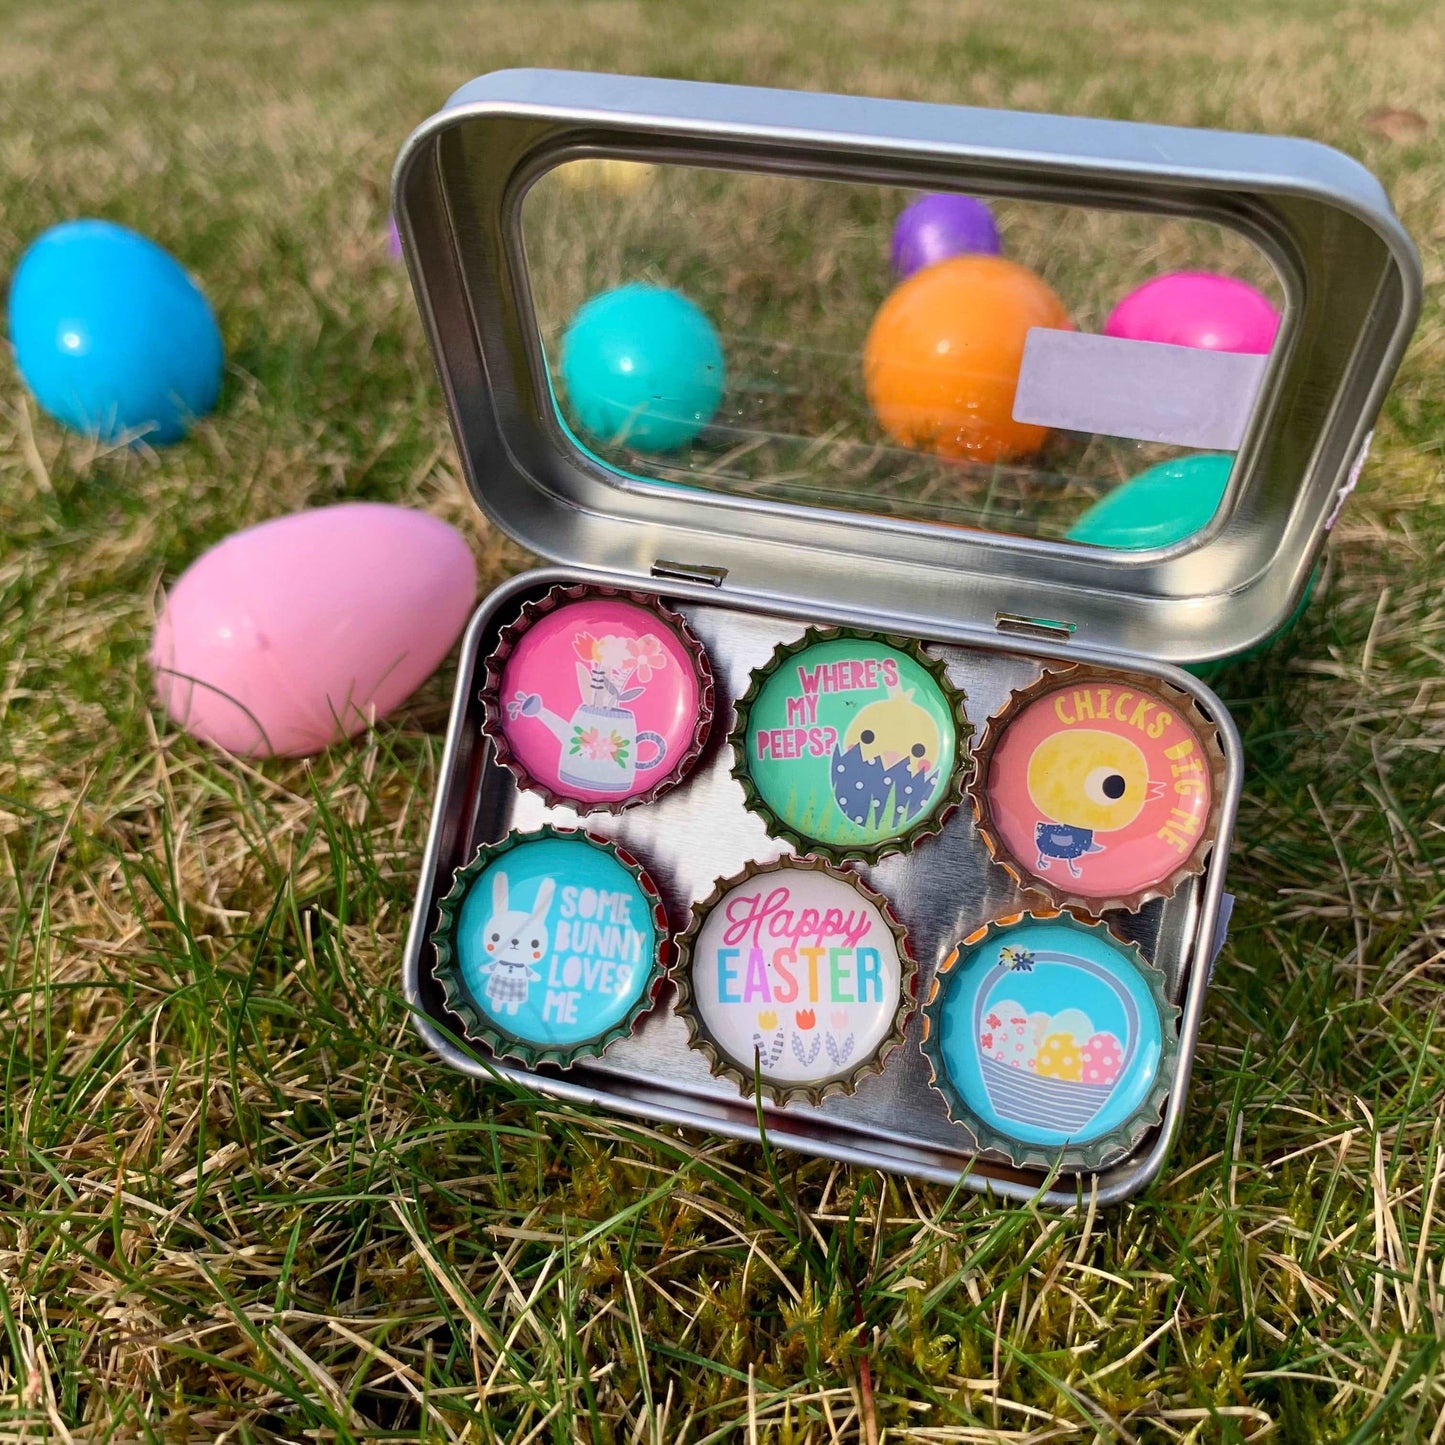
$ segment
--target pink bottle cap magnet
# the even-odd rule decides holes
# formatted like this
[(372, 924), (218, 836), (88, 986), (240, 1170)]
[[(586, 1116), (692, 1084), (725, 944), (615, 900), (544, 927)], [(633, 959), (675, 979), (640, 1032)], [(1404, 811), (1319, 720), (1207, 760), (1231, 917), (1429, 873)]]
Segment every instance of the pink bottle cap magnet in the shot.
[(514, 773), (520, 785), (582, 812), (616, 811), (657, 797), (685, 777), (702, 749), (713, 714), (714, 684), (706, 653), (681, 616), (651, 598), (608, 589), (558, 586), (541, 599), (524, 605), (519, 616), (501, 630), (499, 643), (487, 666), (484, 732), (494, 741), (497, 759)]
[(1215, 836), (1214, 806), (1225, 764), (1215, 729), (1187, 694), (1158, 680), (1084, 665), (1044, 673), (990, 718), (975, 750), (975, 770), (969, 785), (981, 835), (993, 856), (1023, 888), (1094, 915), (1116, 907), (1136, 912), (1147, 899), (1171, 896), (1185, 877), (1201, 872)]
[(831, 1093), (852, 1093), (863, 1075), (881, 1070), (885, 1056), (902, 1041), (903, 1022), (910, 1006), (914, 971), (903, 930), (882, 898), (853, 875), (811, 858), (785, 860), (719, 881), (708, 899), (694, 906), (691, 924), (678, 941), (677, 1010), (688, 1027), (691, 1045), (706, 1054), (713, 1074), (733, 1080), (744, 1095), (752, 1095), (756, 1080), (764, 1096), (783, 1103), (795, 1098), (817, 1102)]

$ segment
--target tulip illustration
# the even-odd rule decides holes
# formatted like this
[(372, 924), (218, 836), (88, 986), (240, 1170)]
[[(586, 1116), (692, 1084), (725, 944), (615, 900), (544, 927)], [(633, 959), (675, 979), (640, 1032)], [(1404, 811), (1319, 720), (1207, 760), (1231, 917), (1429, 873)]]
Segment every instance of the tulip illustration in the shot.
[(760, 1011), (757, 1017), (758, 1026), (764, 1032), (770, 1032), (776, 1028), (778, 1023), (776, 1012), (771, 1010)]
[(841, 1030), (848, 1026), (849, 1018), (847, 1011), (843, 1010), (833, 1010), (830, 1016), (830, 1021), (831, 1025), (834, 1029)]
[(810, 1009), (796, 1011), (795, 1016), (795, 1021), (799, 1029), (805, 1031), (813, 1029), (816, 1021), (814, 1011)]

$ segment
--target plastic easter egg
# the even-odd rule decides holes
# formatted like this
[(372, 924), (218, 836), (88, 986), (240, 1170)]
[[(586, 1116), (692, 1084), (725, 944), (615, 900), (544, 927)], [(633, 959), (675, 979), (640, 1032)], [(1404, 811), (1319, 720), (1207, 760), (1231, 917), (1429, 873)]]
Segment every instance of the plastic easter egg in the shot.
[(1026, 338), (1030, 328), (1072, 329), (1062, 301), (1040, 277), (1021, 265), (997, 256), (970, 255), (956, 257), (922, 269), (900, 284), (879, 308), (864, 344), (864, 379), (869, 402), (882, 429), (899, 444), (928, 451), (950, 460), (989, 463), (1029, 456), (1043, 445), (1048, 429), (1013, 420), (1013, 406)]
[[(1124, 550), (1136, 550), (1174, 545), (1204, 528), (1216, 513), (1224, 495), (1234, 458), (1225, 454), (1193, 454), (1155, 465), (1107, 493), (1084, 513), (1066, 533), (1068, 540)], [(1288, 619), (1265, 641), (1237, 655), (1242, 658), (1253, 655), (1289, 631), (1307, 610), (1321, 573), (1317, 566)], [(1188, 669), (1205, 674), (1213, 670), (1212, 664)]]
[(1242, 280), (1211, 272), (1174, 272), (1154, 278), (1129, 293), (1115, 307), (1105, 322), (1105, 335), (1226, 352), (1267, 354), (1273, 345), (1280, 321), (1279, 312), (1263, 293)]
[(9, 321), (17, 368), (39, 405), (63, 425), (106, 442), (129, 440), (159, 445), (176, 441), (216, 404), (222, 378), (223, 346), (214, 314), (203, 292), (169, 253), (140, 234), (104, 220), (78, 220), (50, 228), (29, 246), (15, 271), (9, 294)]
[(635, 283), (595, 295), (580, 307), (563, 337), (561, 362), (570, 415), (595, 442), (649, 452), (672, 452), (693, 440), (716, 414), (725, 383), (725, 362), (719, 337), (710, 320), (694, 302), (674, 290)]
[(1131, 550), (1170, 546), (1204, 528), (1219, 508), (1235, 458), (1225, 454), (1193, 454), (1157, 464), (1108, 492), (1079, 518), (1067, 533), (1067, 539), (1097, 546)]
[(451, 527), (424, 513), (377, 503), (349, 503), (277, 518), (234, 534), (196, 559), (170, 590), (159, 617), (150, 654), (159, 700), (172, 719), (196, 737), (245, 756), (307, 756), (358, 732), (402, 703), (437, 667), (454, 643), (474, 603), (477, 582), (475, 562), (463, 537)]
[(991, 211), (985, 203), (970, 196), (948, 193), (932, 193), (909, 205), (900, 215), (892, 233), (890, 253), (893, 271), (903, 279), (921, 269), (958, 255), (971, 253), (998, 254), (1001, 249), (999, 234)]

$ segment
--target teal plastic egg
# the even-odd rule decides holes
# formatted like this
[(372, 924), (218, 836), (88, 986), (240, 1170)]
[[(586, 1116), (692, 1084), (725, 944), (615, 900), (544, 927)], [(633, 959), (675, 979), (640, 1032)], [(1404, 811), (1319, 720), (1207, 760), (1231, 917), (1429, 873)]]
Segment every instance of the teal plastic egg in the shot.
[(1157, 464), (1109, 492), (1085, 512), (1067, 533), (1068, 540), (1117, 549), (1138, 550), (1173, 545), (1205, 527), (1218, 509), (1233, 465), (1233, 457), (1225, 454), (1196, 454)]
[[(1204, 528), (1218, 511), (1235, 459), (1228, 454), (1194, 454), (1155, 465), (1112, 490), (1089, 508), (1066, 533), (1067, 540), (1123, 550), (1139, 550), (1173, 545)], [(1320, 576), (1317, 567), (1290, 617), (1263, 642), (1237, 655), (1241, 658), (1252, 656), (1289, 631), (1306, 611)], [(1207, 675), (1217, 669), (1218, 664), (1203, 664), (1188, 670)]]
[(578, 309), (564, 335), (560, 359), (568, 416), (593, 442), (655, 453), (673, 452), (691, 442), (710, 423), (721, 401), (725, 380), (725, 360), (717, 331), (703, 311), (684, 295), (666, 288), (634, 283), (593, 296)]

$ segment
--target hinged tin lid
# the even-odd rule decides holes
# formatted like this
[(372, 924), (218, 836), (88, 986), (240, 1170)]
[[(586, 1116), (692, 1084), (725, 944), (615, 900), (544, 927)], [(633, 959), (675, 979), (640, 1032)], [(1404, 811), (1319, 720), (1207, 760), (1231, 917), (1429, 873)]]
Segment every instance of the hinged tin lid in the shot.
[(525, 545), (560, 562), (631, 576), (684, 575), (785, 607), (829, 606), (905, 627), (1042, 625), (1100, 649), (1183, 662), (1226, 655), (1263, 639), (1291, 613), (1363, 458), (1371, 425), (1416, 320), (1422, 287), (1418, 259), (1377, 181), (1343, 154), (1300, 140), (707, 84), (551, 71), (508, 71), (474, 80), (410, 138), (395, 169), (395, 209), (417, 295), (435, 352), (469, 486), (488, 514)]

